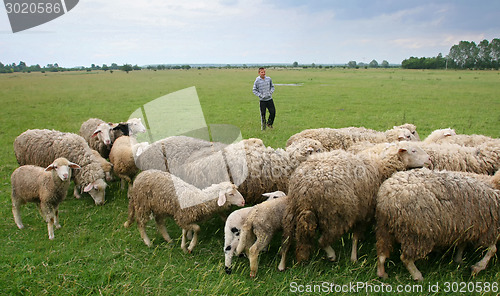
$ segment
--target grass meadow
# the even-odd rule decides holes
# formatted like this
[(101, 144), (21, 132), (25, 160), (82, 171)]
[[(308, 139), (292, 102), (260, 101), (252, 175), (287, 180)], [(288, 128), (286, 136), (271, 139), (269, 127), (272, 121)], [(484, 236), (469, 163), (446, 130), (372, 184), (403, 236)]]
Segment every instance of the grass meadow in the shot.
[[(481, 294), (497, 294), (500, 288), (500, 266), (497, 254), (486, 269), (475, 277), (470, 277), (470, 267), (484, 254), (484, 250), (468, 249), (464, 255), (465, 263), (460, 266), (452, 261), (453, 249), (434, 252), (416, 264), (424, 276), (424, 283), (415, 284), (399, 259), (398, 251), (394, 251), (387, 265), (389, 280), (379, 280), (376, 275), (376, 252), (373, 232), (367, 233), (359, 251), (360, 260), (353, 265), (350, 261), (350, 240), (348, 234), (333, 246), (339, 257), (337, 262), (327, 262), (322, 251), (317, 251), (308, 263), (295, 266), (293, 258), (289, 258), (287, 271), (277, 272), (280, 235), (276, 236), (267, 251), (261, 255), (257, 278), (249, 278), (249, 264), (247, 258), (234, 258), (233, 274), (227, 276), (224, 271), (223, 238), (223, 222), (217, 217), (201, 223), (200, 241), (192, 254), (184, 254), (180, 248), (181, 231), (170, 219), (167, 226), (174, 242), (169, 244), (164, 242), (151, 221), (146, 229), (154, 244), (150, 249), (143, 244), (135, 223), (129, 230), (123, 227), (127, 214), (127, 197), (117, 183), (111, 183), (107, 189), (105, 206), (95, 206), (90, 196), (77, 200), (70, 194), (60, 206), (61, 229), (55, 231), (55, 240), (48, 241), (47, 228), (34, 204), (25, 205), (21, 210), (25, 229), (18, 230), (12, 217), (10, 194), (10, 175), (17, 166), (12, 144), (16, 136), (28, 129), (45, 128), (77, 133), (82, 122), (93, 116), (112, 122), (125, 121), (134, 110), (158, 97), (195, 85), (207, 124), (230, 124), (239, 127), (244, 138), (257, 137), (273, 148), (283, 147), (290, 136), (306, 128), (361, 126), (382, 131), (406, 122), (414, 123), (422, 139), (436, 128), (454, 127), (458, 133), (477, 134), (500, 137), (500, 71), (418, 71), (395, 69), (270, 69), (266, 71), (275, 84), (298, 84), (298, 86), (277, 85), (274, 97), (277, 113), (273, 130), (260, 131), (258, 100), (250, 91), (258, 69), (195, 69), (185, 70), (113, 72), (17, 73), (0, 75), (0, 294), (10, 295), (273, 295), (313, 291), (326, 292), (329, 287), (336, 295), (388, 291), (402, 288), (406, 295), (431, 295), (462, 294), (459, 290)], [(369, 288), (356, 290), (362, 283)]]

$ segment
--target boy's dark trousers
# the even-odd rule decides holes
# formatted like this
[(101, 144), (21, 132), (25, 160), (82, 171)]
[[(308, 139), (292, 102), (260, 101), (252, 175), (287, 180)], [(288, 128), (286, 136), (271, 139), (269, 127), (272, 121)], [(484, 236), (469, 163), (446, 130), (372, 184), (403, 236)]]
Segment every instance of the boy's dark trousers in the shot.
[[(271, 99), (272, 100), (264, 101), (260, 101), (261, 122), (265, 127), (266, 122), (268, 124), (266, 125), (272, 126), (274, 121), (276, 112), (273, 100)], [(270, 114), (268, 119), (267, 122), (266, 121), (266, 109), (268, 109)]]

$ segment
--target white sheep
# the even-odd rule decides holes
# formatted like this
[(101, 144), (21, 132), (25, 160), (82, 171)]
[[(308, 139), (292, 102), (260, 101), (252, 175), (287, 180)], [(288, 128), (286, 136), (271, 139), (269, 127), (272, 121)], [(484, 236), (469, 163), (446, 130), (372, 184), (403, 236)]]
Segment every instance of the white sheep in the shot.
[(58, 158), (45, 168), (31, 165), (24, 165), (16, 169), (11, 175), (12, 195), (12, 210), (15, 222), (19, 229), (24, 228), (20, 213), (20, 206), (28, 202), (33, 202), (37, 203), (41, 214), (47, 224), (49, 239), (54, 239), (54, 224), (56, 228), (60, 228), (58, 216), (58, 207), (60, 203), (66, 196), (70, 184), (71, 174), (71, 169), (80, 169), (80, 166), (71, 162), (64, 158)]
[(334, 129), (332, 128), (307, 129), (290, 137), (287, 142), (287, 146), (289, 146), (293, 143), (305, 139), (313, 139), (319, 141), (326, 150), (329, 151), (337, 149), (342, 149), (346, 150), (355, 143), (365, 141), (375, 143), (379, 143), (403, 141), (419, 141), (420, 139), (414, 125), (410, 124), (406, 124), (401, 126), (394, 126), (393, 128), (383, 132), (373, 130), (362, 127), (350, 127)]
[(472, 147), (476, 147), (485, 144), (500, 145), (500, 139), (486, 136), (474, 134), (470, 135), (464, 134), (456, 134), (453, 129), (443, 129), (434, 131), (423, 141), (427, 143), (448, 144), (456, 144), (464, 146)]
[[(240, 236), (241, 230), (246, 219), (253, 207), (246, 207), (232, 212), (227, 218), (225, 223), (224, 232), (225, 244), (224, 242), (225, 265), (225, 270), (228, 275), (232, 272), (231, 266), (232, 258), (235, 252), (237, 247), (240, 240)], [(276, 191), (270, 193), (266, 193), (262, 194), (270, 200), (281, 197), (285, 196), (285, 193), (281, 191)]]
[(87, 143), (81, 136), (71, 133), (65, 133), (53, 130), (46, 130), (35, 129), (25, 131), (14, 140), (14, 149), (17, 161), (21, 165), (30, 164), (45, 167), (49, 165), (53, 159), (60, 157), (64, 157), (72, 162), (77, 163), (81, 166), (81, 170), (76, 171), (73, 177), (75, 181), (74, 194), (77, 199), (81, 197), (79, 190), (83, 188), (83, 192), (88, 192), (94, 200), (95, 204), (100, 205), (104, 203), (105, 199), (105, 190), (107, 186), (104, 180), (105, 174), (98, 159), (95, 157)]
[(82, 123), (79, 131), (79, 135), (83, 137), (87, 142), (90, 148), (97, 151), (103, 158), (108, 158), (112, 143), (113, 124), (109, 123), (97, 118), (91, 118), (86, 121)]
[(384, 265), (395, 243), (401, 243), (401, 260), (405, 265), (414, 280), (423, 281), (422, 275), (415, 265), (415, 261), (424, 257), (433, 250), (437, 248), (447, 248), (451, 246), (459, 246), (455, 260), (461, 262), (462, 252), (466, 244), (473, 244), (477, 247), (487, 247), (487, 252), (483, 259), (472, 266), (472, 274), (475, 275), (486, 267), (490, 259), (496, 253), (496, 244), (500, 235), (500, 191), (494, 189), (482, 181), (454, 172), (440, 171), (433, 171), (425, 169), (397, 173), (383, 183), (377, 195), (376, 218), (377, 223), (376, 232), (378, 261), (377, 268), (377, 275), (384, 278), (388, 277)]
[(331, 260), (335, 258), (335, 254), (329, 246), (349, 230), (353, 231), (351, 261), (357, 261), (357, 241), (373, 218), (375, 210), (375, 197), (381, 183), (397, 171), (428, 165), (430, 161), (428, 155), (413, 142), (404, 141), (390, 145), (378, 144), (385, 147), (369, 151), (364, 151), (356, 155), (342, 150), (337, 150), (313, 155), (300, 165), (291, 176), (288, 194), (289, 200), (283, 221), (284, 229), (282, 251), (282, 263), (279, 270), (284, 270), (285, 257), (292, 239), (296, 242), (296, 257), (299, 262), (307, 260), (316, 234), (316, 229), (320, 230), (319, 246), (326, 251), (328, 256)]
[(132, 118), (128, 120), (126, 121), (128, 122), (122, 122), (117, 124), (113, 124), (113, 131), (115, 131), (111, 134), (112, 142), (113, 142), (120, 137), (124, 135), (127, 136), (136, 136), (137, 134), (146, 132), (146, 129), (142, 122), (141, 118)]
[[(129, 198), (128, 219), (124, 226), (128, 228), (136, 219), (141, 237), (147, 246), (151, 246), (151, 242), (145, 231), (145, 225), (151, 214), (154, 216), (158, 230), (167, 242), (171, 241), (165, 225), (165, 217), (173, 217), (178, 226), (182, 227), (182, 240), (181, 247), (183, 251), (191, 253), (197, 242), (200, 229), (196, 222), (206, 219), (216, 213), (227, 210), (231, 205), (244, 206), (244, 199), (233, 184), (227, 182), (216, 184), (201, 190), (183, 181), (170, 173), (157, 170), (148, 170), (140, 173), (135, 179), (133, 184), (128, 193)], [(187, 235), (188, 231), (193, 231), (193, 235), (190, 245), (186, 248)]]
[(258, 259), (259, 253), (267, 247), (275, 233), (282, 228), (282, 221), (289, 198), (284, 196), (279, 198), (263, 202), (252, 207), (247, 216), (243, 225), (239, 242), (236, 249), (236, 256), (245, 250), (246, 250), (248, 254), (250, 265), (250, 277), (255, 277), (258, 269)]

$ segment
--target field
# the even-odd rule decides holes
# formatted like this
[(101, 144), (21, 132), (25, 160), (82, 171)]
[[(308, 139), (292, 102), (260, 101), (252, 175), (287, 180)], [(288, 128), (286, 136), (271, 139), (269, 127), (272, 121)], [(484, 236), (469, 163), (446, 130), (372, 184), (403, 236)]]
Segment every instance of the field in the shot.
[(307, 264), (297, 265), (290, 258), (286, 272), (277, 272), (280, 237), (275, 237), (267, 252), (261, 255), (258, 275), (254, 280), (250, 278), (247, 258), (235, 258), (232, 276), (224, 273), (223, 238), (223, 222), (217, 217), (200, 224), (202, 230), (199, 243), (192, 254), (184, 254), (180, 248), (180, 230), (171, 220), (166, 225), (175, 242), (168, 244), (164, 242), (151, 221), (147, 230), (153, 241), (153, 248), (145, 247), (134, 224), (129, 230), (123, 227), (127, 214), (127, 194), (119, 190), (119, 183), (111, 183), (107, 190), (105, 206), (95, 206), (89, 196), (79, 200), (69, 195), (60, 207), (61, 229), (55, 231), (55, 241), (48, 241), (46, 226), (33, 203), (22, 208), (22, 215), (25, 229), (18, 230), (12, 218), (10, 195), (10, 175), (17, 166), (12, 144), (16, 136), (29, 128), (45, 128), (77, 133), (82, 122), (93, 116), (114, 122), (125, 121), (134, 110), (161, 96), (195, 85), (207, 124), (229, 124), (240, 128), (243, 138), (258, 137), (271, 147), (283, 147), (290, 136), (306, 128), (360, 126), (383, 131), (406, 122), (415, 124), (422, 139), (436, 128), (454, 127), (458, 133), (477, 134), (500, 137), (500, 71), (416, 71), (396, 69), (371, 70), (327, 69), (271, 69), (267, 73), (277, 85), (274, 97), (277, 111), (274, 130), (260, 131), (258, 99), (250, 92), (258, 69), (206, 69), (118, 72), (21, 73), (0, 75), (0, 100), (2, 104), (0, 124), (0, 295), (276, 295), (316, 288), (323, 292), (334, 282), (333, 291), (366, 293), (367, 289), (353, 290), (357, 283), (368, 285), (377, 292), (401, 287), (416, 294), (445, 295), (463, 288), (482, 294), (492, 294), (493, 288), (499, 289), (500, 268), (497, 255), (493, 258), (487, 269), (474, 278), (470, 276), (470, 268), (482, 255), (484, 250), (467, 249), (465, 263), (458, 265), (452, 261), (453, 249), (433, 253), (417, 263), (425, 279), (421, 286), (414, 283), (399, 259), (398, 251), (393, 252), (387, 266), (390, 279), (382, 281), (376, 277), (376, 256), (373, 233), (368, 233), (361, 245), (359, 262), (350, 264), (350, 240), (348, 234), (333, 247), (341, 258), (335, 263), (326, 261), (319, 250)]

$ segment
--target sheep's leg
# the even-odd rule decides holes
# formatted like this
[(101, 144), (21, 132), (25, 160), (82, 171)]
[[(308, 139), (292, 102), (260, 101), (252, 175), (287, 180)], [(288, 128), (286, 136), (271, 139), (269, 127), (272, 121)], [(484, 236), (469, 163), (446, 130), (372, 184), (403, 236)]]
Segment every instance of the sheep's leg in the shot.
[(484, 270), (492, 257), (493, 257), (497, 250), (496, 246), (497, 245), (493, 244), (488, 248), (488, 250), (486, 254), (483, 259), (479, 261), (479, 262), (472, 266), (472, 274), (473, 276), (477, 275), (480, 271)]
[(43, 202), (39, 204), (39, 207), (40, 213), (46, 222), (47, 223), (48, 233), (49, 239), (52, 240), (54, 239), (54, 233), (55, 215), (53, 209)]
[(163, 237), (165, 241), (167, 241), (169, 244), (172, 240), (167, 231), (164, 218), (162, 217), (157, 216), (155, 219), (158, 230)]
[(352, 236), (352, 241), (351, 258), (351, 262), (355, 263), (357, 260), (357, 251), (360, 234), (359, 232), (355, 231)]
[(198, 234), (200, 230), (200, 227), (196, 224), (192, 224), (192, 226), (191, 228), (193, 232), (193, 237), (189, 246), (187, 250), (189, 254), (190, 254), (196, 245), (198, 240)]
[(239, 242), (239, 236), (237, 236), (233, 235), (233, 232), (229, 230), (225, 232), (225, 242), (224, 246), (225, 260), (225, 272), (230, 275), (232, 271), (231, 266), (232, 262), (232, 258), (236, 250), (237, 246)]
[(59, 224), (59, 212), (57, 207), (55, 210), (55, 215), (54, 224), (56, 227), (56, 229), (59, 229), (63, 227)]
[(336, 254), (332, 247), (329, 244), (327, 247), (323, 248), (327, 255), (328, 260), (331, 261), (335, 261), (336, 259)]
[(138, 222), (138, 227), (140, 234), (140, 235), (144, 242), (149, 248), (152, 244), (149, 238), (146, 233), (145, 228), (145, 226), (143, 222)]
[(377, 274), (380, 278), (387, 279), (388, 277), (388, 275), (385, 270), (385, 262), (387, 258), (388, 257), (382, 254), (378, 256), (377, 269)]
[(79, 191), (80, 187), (81, 186), (77, 186), (75, 183), (73, 194), (74, 192), (74, 197), (78, 199), (82, 198), (81, 197), (81, 195)]
[(181, 249), (186, 253), (188, 252), (186, 247), (187, 241), (187, 232), (189, 231), (183, 228), (182, 231), (182, 232)]
[(13, 200), (12, 205), (13, 203), (12, 208), (13, 216), (16, 224), (19, 229), (23, 229), (24, 227), (24, 225), (23, 225), (20, 213), (20, 209), (21, 203)]
[(261, 251), (270, 243), (272, 236), (268, 235), (265, 235), (265, 237), (257, 237), (256, 241), (249, 249), (250, 272), (250, 277), (255, 277), (258, 269), (258, 256)]
[(286, 268), (286, 256), (288, 252), (290, 245), (290, 236), (285, 234), (284, 233), (283, 238), (284, 238), (282, 242), (281, 251), (280, 249), (281, 258), (280, 262), (278, 266), (278, 270), (280, 271), (284, 271)]
[(377, 275), (381, 278), (387, 279), (388, 275), (385, 270), (385, 263), (386, 259), (390, 257), (390, 254), (392, 250), (395, 240), (393, 236), (389, 234), (389, 230), (387, 228), (387, 224), (382, 221), (380, 221), (377, 226), (376, 233), (376, 246), (378, 258), (377, 267)]
[(404, 255), (401, 255), (401, 261), (403, 262), (407, 269), (410, 273), (412, 277), (415, 281), (422, 281), (423, 279), (423, 277), (421, 273), (415, 265), (414, 260), (406, 259)]
[(461, 244), (457, 246), (456, 255), (455, 253), (454, 260), (455, 262), (461, 264), (459, 263), (463, 263), (463, 253), (466, 246), (466, 244)]

